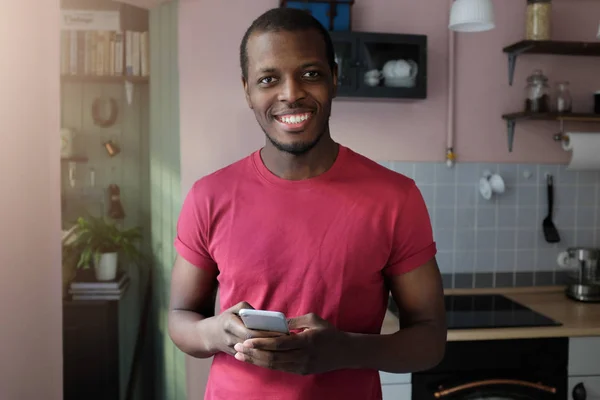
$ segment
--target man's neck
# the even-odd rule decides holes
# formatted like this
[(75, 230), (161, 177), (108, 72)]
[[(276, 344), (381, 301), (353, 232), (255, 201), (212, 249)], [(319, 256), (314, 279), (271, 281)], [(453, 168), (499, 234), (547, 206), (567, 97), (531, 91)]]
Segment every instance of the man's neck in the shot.
[(265, 147), (260, 152), (262, 160), (266, 167), (274, 174), (283, 179), (290, 180), (299, 180), (308, 179), (319, 175), (330, 169), (336, 160), (339, 151), (339, 147), (328, 134), (319, 140), (319, 143), (306, 153), (299, 155), (295, 155), (279, 150), (267, 140)]

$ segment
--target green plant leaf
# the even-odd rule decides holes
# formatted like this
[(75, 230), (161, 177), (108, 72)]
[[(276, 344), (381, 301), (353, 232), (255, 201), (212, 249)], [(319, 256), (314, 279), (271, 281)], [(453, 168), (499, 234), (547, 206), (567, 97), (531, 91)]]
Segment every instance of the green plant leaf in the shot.
[(137, 263), (145, 258), (143, 254), (139, 252), (135, 244), (143, 238), (140, 226), (126, 229), (121, 229), (113, 222), (106, 219), (89, 215), (90, 216), (77, 218), (73, 241), (69, 244), (63, 247), (64, 254), (74, 255), (78, 255), (77, 268), (87, 268), (91, 266), (92, 262), (98, 263), (102, 253), (109, 252), (119, 252), (128, 258)]

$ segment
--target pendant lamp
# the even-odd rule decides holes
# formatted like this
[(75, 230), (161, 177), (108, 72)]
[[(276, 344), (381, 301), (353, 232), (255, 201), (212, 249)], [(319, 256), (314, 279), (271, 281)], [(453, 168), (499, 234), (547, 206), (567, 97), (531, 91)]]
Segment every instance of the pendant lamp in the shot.
[(495, 28), (494, 15), (492, 0), (455, 0), (451, 7), (449, 29), (458, 32), (478, 32), (487, 31)]

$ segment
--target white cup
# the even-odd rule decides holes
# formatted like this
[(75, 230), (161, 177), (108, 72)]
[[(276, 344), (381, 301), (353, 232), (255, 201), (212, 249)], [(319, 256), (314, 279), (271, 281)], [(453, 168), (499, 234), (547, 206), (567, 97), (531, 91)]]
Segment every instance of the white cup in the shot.
[(505, 189), (505, 184), (502, 178), (497, 174), (493, 174), (489, 179), (490, 184), (493, 191), (494, 192), (499, 194), (504, 193)]
[(501, 176), (497, 174), (493, 174), (487, 170), (483, 172), (484, 177), (480, 178), (479, 185), (479, 190), (483, 198), (487, 200), (491, 199), (493, 193), (501, 194), (505, 192), (506, 187), (504, 182)]

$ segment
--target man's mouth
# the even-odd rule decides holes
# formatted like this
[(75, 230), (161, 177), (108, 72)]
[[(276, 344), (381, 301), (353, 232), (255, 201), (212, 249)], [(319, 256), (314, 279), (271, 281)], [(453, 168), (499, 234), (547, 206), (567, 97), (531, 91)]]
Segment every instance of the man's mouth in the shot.
[(275, 116), (275, 120), (286, 130), (293, 131), (298, 131), (303, 129), (308, 123), (313, 116), (313, 112), (303, 112), (305, 113), (290, 114)]

